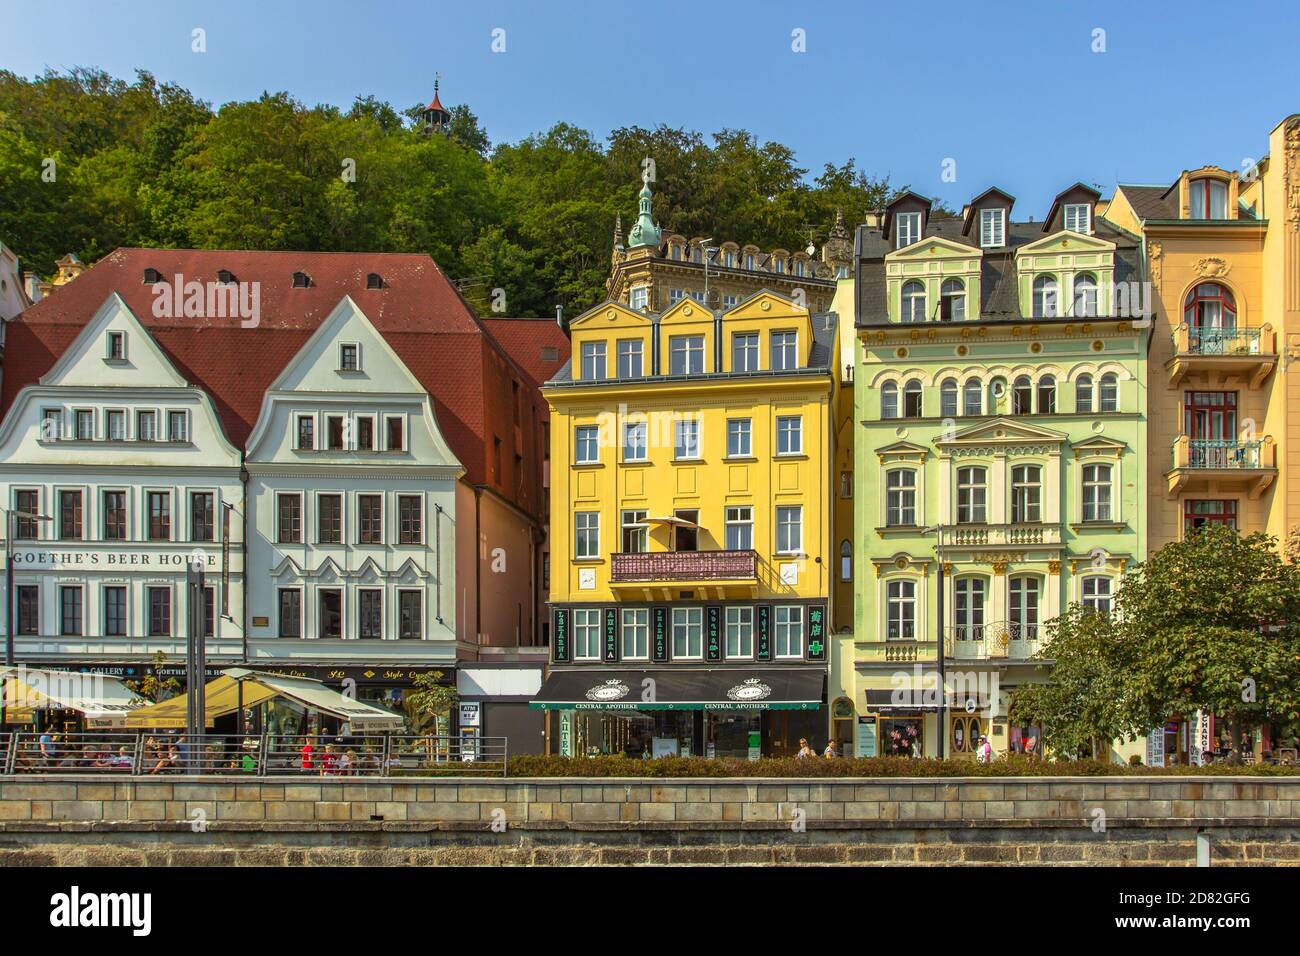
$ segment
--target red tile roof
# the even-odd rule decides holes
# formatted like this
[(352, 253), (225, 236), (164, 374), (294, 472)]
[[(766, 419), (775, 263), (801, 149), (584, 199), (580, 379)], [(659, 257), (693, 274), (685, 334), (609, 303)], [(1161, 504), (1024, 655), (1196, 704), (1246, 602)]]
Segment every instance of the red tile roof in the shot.
[[(553, 376), (570, 357), (571, 345), (569, 338), (554, 319), (484, 317), (483, 322), (488, 332), (527, 374), (538, 388)], [(546, 350), (553, 350), (554, 359), (547, 357)]]
[[(0, 405), (0, 414), (7, 412), (19, 390), (44, 375), (112, 292), (119, 293), (187, 380), (211, 393), (230, 441), (243, 448), (256, 421), (264, 392), (344, 295), (350, 295), (432, 396), (440, 428), (475, 484), (490, 483), (487, 434), (508, 435), (513, 427), (508, 403), (488, 396), (509, 396), (511, 365), (506, 355), (430, 256), (413, 254), (217, 251), (119, 248), (8, 324)], [(260, 325), (241, 329), (239, 318), (160, 318), (153, 316), (154, 288), (142, 280), (146, 268), (157, 269), (168, 282), (177, 274), (202, 282), (216, 281), (218, 270), (229, 270), (237, 282), (260, 282)], [(510, 474), (493, 481), (506, 497), (536, 514), (536, 503)], [(309, 287), (293, 288), (293, 272), (310, 275)], [(382, 289), (367, 289), (370, 272), (383, 278)]]

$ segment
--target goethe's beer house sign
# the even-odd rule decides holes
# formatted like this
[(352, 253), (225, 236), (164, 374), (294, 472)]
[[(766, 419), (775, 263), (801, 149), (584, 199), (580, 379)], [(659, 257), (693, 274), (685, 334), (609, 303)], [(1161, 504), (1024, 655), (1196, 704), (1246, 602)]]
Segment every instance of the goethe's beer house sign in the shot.
[(201, 561), (205, 570), (216, 570), (218, 556), (197, 549), (185, 550), (102, 550), (47, 550), (32, 548), (16, 548), (11, 556), (15, 569), (84, 571), (105, 570), (166, 570), (183, 571), (191, 561)]

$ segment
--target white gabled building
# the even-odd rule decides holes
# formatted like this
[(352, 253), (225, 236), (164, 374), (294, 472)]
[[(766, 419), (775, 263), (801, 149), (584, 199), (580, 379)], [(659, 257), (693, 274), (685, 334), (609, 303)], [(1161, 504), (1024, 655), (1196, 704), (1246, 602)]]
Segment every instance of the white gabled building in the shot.
[(455, 588), (456, 486), (464, 470), (442, 435), (428, 393), (349, 295), (343, 298), (267, 390), (246, 450), (248, 509), (253, 518), (249, 533), (248, 662), (318, 673), (321, 665), (398, 672), (405, 666), (455, 666), (457, 653)]
[[(173, 660), (184, 658), (187, 608), (186, 563), (196, 557), (206, 568), (207, 659), (215, 666), (240, 660), (243, 652), (243, 492), (240, 452), (228, 442), (209, 394), (187, 382), (119, 295), (112, 293), (39, 381), (21, 388), (0, 425), (0, 500), (9, 511), (5, 516), (12, 533), (16, 660), (43, 666), (88, 667), (133, 677), (160, 650)], [(7, 624), (0, 613), (0, 634)]]

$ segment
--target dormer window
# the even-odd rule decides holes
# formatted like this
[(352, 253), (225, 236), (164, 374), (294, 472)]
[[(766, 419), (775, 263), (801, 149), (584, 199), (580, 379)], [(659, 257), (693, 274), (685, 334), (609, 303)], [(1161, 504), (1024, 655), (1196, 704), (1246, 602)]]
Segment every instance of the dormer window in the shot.
[(1190, 182), (1190, 200), (1189, 219), (1223, 220), (1227, 218), (1227, 185), (1223, 181), (1210, 179), (1201, 179)]
[(921, 231), (921, 212), (901, 212), (896, 215), (894, 220), (896, 235), (896, 248), (903, 248), (919, 240)]
[(111, 361), (123, 361), (125, 358), (125, 333), (121, 331), (109, 331), (107, 334), (107, 359)]
[(384, 279), (377, 273), (368, 273), (367, 280), (367, 289), (372, 290), (384, 289)]
[(161, 273), (156, 268), (147, 268), (144, 270), (143, 281), (147, 284), (155, 284), (161, 281), (162, 277)]
[(306, 272), (297, 271), (293, 273), (292, 284), (292, 288), (308, 288), (311, 284), (310, 276)]
[(751, 254), (746, 254), (744, 258), (744, 270), (754, 270), (755, 264), (754, 256)]
[(1005, 245), (1005, 210), (1000, 208), (984, 209), (980, 211), (980, 245), (984, 248), (993, 248)]
[(339, 348), (339, 371), (354, 372), (360, 370), (360, 353), (359, 346), (354, 343), (342, 343)]
[(1091, 233), (1090, 205), (1086, 203), (1065, 204), (1063, 213), (1064, 219), (1064, 229), (1086, 235)]
[(218, 271), (218, 281), (223, 284), (231, 284), (236, 281), (233, 273), (226, 269), (222, 269)]

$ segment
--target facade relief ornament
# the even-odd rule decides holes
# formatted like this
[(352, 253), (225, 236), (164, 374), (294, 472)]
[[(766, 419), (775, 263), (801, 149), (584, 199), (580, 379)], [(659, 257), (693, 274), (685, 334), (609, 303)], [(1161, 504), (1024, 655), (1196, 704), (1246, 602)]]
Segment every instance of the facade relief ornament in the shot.
[(1300, 232), (1300, 120), (1294, 120), (1288, 127), (1285, 137), (1285, 192), (1287, 204), (1287, 219), (1293, 231)]
[(1152, 284), (1158, 287), (1161, 280), (1163, 253), (1163, 247), (1161, 242), (1157, 241), (1152, 241), (1149, 245), (1148, 258), (1149, 256), (1149, 268)]
[(1202, 257), (1196, 261), (1194, 268), (1199, 276), (1207, 278), (1218, 278), (1227, 276), (1231, 268), (1231, 264), (1219, 257)]
[(1051, 560), (1047, 564), (1048, 573), (1052, 575), (1059, 575), (1061, 568), (1061, 562), (1058, 560)]

